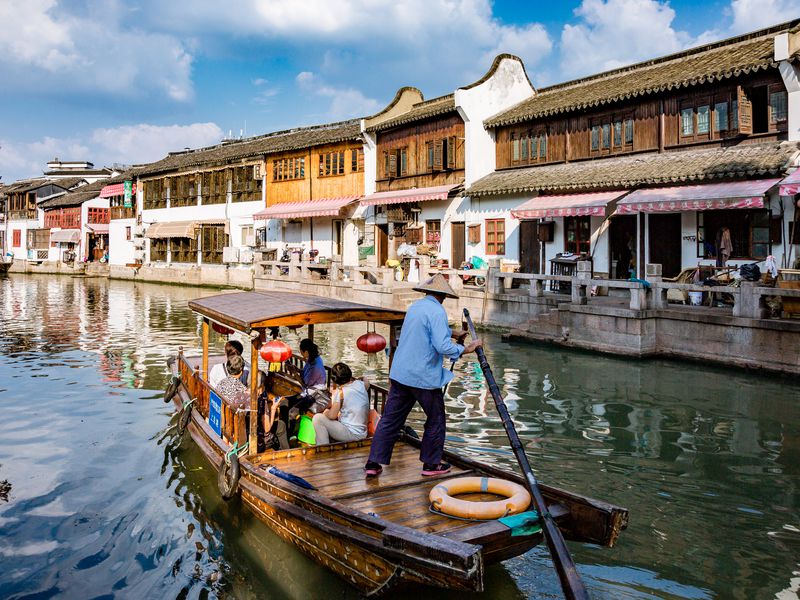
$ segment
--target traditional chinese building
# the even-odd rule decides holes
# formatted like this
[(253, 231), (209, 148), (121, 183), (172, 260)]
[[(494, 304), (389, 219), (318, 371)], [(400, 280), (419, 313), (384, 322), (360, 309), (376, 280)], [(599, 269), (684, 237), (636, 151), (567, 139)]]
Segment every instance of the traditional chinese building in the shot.
[(503, 256), (519, 261), (524, 272), (545, 272), (566, 253), (591, 259), (595, 274), (626, 279), (632, 271), (643, 277), (645, 263), (661, 263), (665, 277), (679, 274), (682, 268), (715, 261), (723, 230), (730, 236), (732, 264), (759, 261), (772, 254), (785, 263), (791, 253), (785, 242), (794, 213), (794, 202), (780, 197), (778, 182), (797, 162), (800, 114), (790, 117), (789, 91), (795, 89), (798, 75), (797, 31), (800, 21), (795, 21), (645, 62), (538, 90), (529, 98), (485, 121), (486, 128), (495, 133), (497, 170), (468, 187), (473, 214), (484, 214), (486, 256)]

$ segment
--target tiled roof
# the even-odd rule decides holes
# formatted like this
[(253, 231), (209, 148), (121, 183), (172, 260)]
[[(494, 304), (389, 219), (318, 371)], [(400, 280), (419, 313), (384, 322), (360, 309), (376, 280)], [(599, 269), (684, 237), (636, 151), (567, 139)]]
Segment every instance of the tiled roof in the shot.
[(278, 132), (234, 142), (226, 142), (210, 147), (172, 153), (160, 161), (144, 165), (137, 165), (132, 168), (140, 176), (149, 175), (204, 165), (218, 164), (236, 160), (258, 157), (273, 153), (284, 152), (350, 140), (360, 139), (360, 125), (358, 119), (342, 122), (310, 127), (300, 128)]
[(86, 181), (83, 177), (74, 177), (70, 178), (66, 178), (50, 179), (47, 182), (67, 190), (73, 189), (75, 187)]
[(51, 199), (45, 200), (39, 203), (39, 207), (45, 211), (50, 209), (77, 206), (81, 205), (85, 202), (99, 197), (101, 189), (107, 184), (107, 180), (101, 180), (80, 187), (75, 190)]
[(624, 100), (653, 93), (682, 88), (776, 67), (773, 57), (775, 34), (799, 27), (800, 19), (741, 36), (706, 45), (679, 53), (614, 70), (589, 77), (540, 89), (535, 95), (485, 121), (485, 127), (497, 127)]
[(395, 118), (377, 124), (366, 129), (369, 131), (381, 131), (400, 126), (405, 124), (456, 111), (455, 100), (454, 93), (444, 96), (421, 102), (416, 104), (407, 112), (402, 114)]
[(746, 144), (725, 148), (689, 150), (660, 153), (638, 154), (615, 158), (606, 158), (577, 162), (501, 170), (488, 175), (475, 182), (464, 194), (473, 197), (479, 197), (536, 192), (610, 190), (663, 184), (685, 183), (781, 175), (796, 159), (800, 150), (800, 142), (770, 142), (758, 144)]

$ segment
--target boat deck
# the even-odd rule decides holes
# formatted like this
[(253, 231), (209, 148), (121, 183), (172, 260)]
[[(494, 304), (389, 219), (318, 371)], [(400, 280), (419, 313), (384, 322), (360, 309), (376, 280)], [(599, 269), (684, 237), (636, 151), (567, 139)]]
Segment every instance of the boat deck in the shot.
[[(475, 522), (454, 519), (430, 512), (429, 492), (439, 481), (467, 475), (476, 475), (474, 471), (453, 466), (451, 472), (444, 475), (429, 477), (422, 476), (419, 450), (401, 441), (395, 447), (391, 465), (387, 466), (379, 477), (365, 478), (363, 468), (369, 453), (369, 439), (362, 446), (323, 454), (304, 455), (299, 453), (290, 457), (269, 459), (269, 464), (303, 478), (318, 488), (318, 493), (353, 509), (372, 514), (391, 522), (428, 533), (441, 533), (475, 525)], [(460, 496), (460, 498), (474, 500), (496, 500), (500, 497), (486, 492)]]

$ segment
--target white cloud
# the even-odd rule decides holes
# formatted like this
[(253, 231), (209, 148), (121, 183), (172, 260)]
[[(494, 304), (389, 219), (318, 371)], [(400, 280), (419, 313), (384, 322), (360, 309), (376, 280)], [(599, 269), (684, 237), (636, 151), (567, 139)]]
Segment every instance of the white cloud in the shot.
[(313, 72), (303, 71), (298, 74), (295, 79), (300, 88), (321, 97), (327, 98), (331, 101), (325, 115), (328, 119), (343, 120), (349, 118), (366, 116), (375, 113), (382, 107), (381, 103), (374, 99), (366, 97), (361, 91), (351, 87), (336, 87), (323, 83)]
[(219, 143), (224, 132), (214, 123), (196, 123), (187, 125), (171, 125), (163, 126), (142, 124), (96, 129), (83, 136), (71, 138), (58, 138), (48, 137), (32, 142), (20, 142), (9, 140), (0, 140), (0, 173), (6, 183), (22, 178), (41, 175), (45, 169), (46, 162), (56, 157), (66, 160), (88, 160), (98, 166), (119, 163), (129, 164), (151, 162), (164, 157), (168, 152), (182, 149), (186, 147), (195, 148)]
[(111, 156), (115, 162), (134, 163), (150, 162), (161, 158), (171, 151), (181, 150), (186, 147), (195, 148), (217, 143), (223, 138), (223, 131), (214, 123), (207, 122), (187, 125), (175, 125), (161, 126), (146, 124), (141, 124), (94, 130), (89, 139), (92, 145), (101, 156)]
[(131, 25), (133, 13), (126, 13), (112, 0), (98, 0), (93, 5), (93, 17), (80, 15), (56, 0), (27, 0), (23, 2), (0, 2), (0, 18), (4, 33), (0, 38), (0, 76), (15, 83), (15, 89), (41, 92), (98, 92), (115, 95), (140, 95), (144, 92), (158, 92), (177, 102), (192, 98), (191, 66), (193, 58), (184, 43), (169, 35), (140, 31)]
[(796, 0), (732, 0), (731, 9), (733, 20), (730, 30), (731, 35), (747, 32), (763, 28), (800, 17), (800, 6)]
[(574, 13), (581, 21), (574, 25), (568, 24), (562, 29), (560, 49), (563, 80), (569, 77), (585, 75), (616, 68), (625, 65), (679, 51), (690, 43), (691, 37), (686, 33), (675, 30), (672, 25), (676, 13), (667, 3), (654, 0), (584, 0)]

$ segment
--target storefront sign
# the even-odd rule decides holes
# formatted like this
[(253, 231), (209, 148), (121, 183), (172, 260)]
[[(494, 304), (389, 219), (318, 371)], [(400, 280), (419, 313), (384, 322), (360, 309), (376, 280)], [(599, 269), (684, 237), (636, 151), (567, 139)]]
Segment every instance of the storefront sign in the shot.
[(124, 208), (132, 208), (132, 181), (124, 181)]
[(209, 390), (209, 424), (213, 430), (218, 436), (222, 436), (221, 427), (221, 398), (214, 392)]

